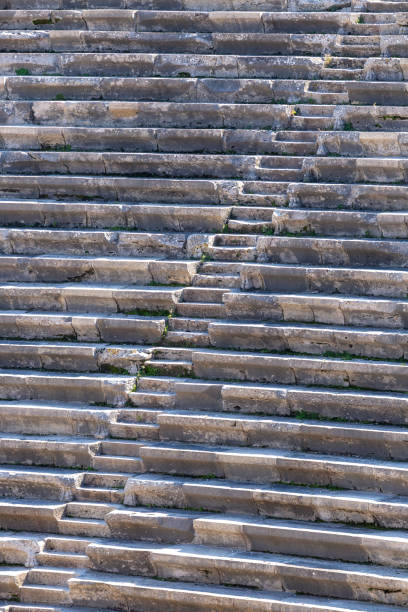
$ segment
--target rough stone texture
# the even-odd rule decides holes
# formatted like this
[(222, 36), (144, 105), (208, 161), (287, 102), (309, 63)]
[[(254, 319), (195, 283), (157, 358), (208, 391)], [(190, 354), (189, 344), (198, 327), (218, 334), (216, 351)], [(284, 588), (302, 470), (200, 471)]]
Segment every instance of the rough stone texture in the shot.
[(126, 612), (359, 612), (397, 612), (408, 607), (408, 109), (407, 3), (396, 0), (31, 0), (0, 0), (0, 592), (1, 612), (121, 611)]

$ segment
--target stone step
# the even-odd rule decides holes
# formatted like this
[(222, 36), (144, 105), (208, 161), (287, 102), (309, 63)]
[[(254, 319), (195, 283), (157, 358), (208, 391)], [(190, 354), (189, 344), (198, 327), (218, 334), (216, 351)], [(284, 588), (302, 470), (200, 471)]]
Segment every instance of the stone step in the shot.
[(185, 235), (180, 233), (174, 235), (154, 233), (150, 234), (140, 232), (91, 230), (83, 229), (37, 229), (15, 228), (9, 229), (3, 228), (0, 232), (2, 242), (0, 252), (5, 255), (40, 255), (51, 254), (113, 256), (117, 255), (127, 257), (135, 256), (140, 259), (141, 252), (154, 257), (162, 255), (177, 257), (185, 255), (184, 249)]
[(303, 116), (298, 114), (293, 116), (292, 117), (291, 126), (293, 129), (314, 131), (327, 130), (333, 130), (334, 122), (332, 116)]
[(176, 311), (177, 315), (184, 317), (213, 318), (225, 318), (226, 315), (225, 306), (222, 304), (206, 302), (202, 303), (196, 302), (179, 302), (176, 307)]
[(83, 569), (89, 567), (89, 559), (87, 555), (59, 552), (47, 552), (37, 553), (36, 560), (40, 566), (49, 567), (61, 567)]
[[(292, 612), (306, 608), (312, 612), (319, 612), (323, 605), (328, 612), (339, 610), (338, 606), (341, 605), (352, 612), (365, 609), (357, 602), (338, 600), (334, 604), (333, 599), (319, 598), (312, 598), (300, 595), (293, 595), (276, 591), (267, 593), (261, 590), (255, 595), (253, 589), (236, 588), (212, 585), (201, 585), (197, 586), (190, 583), (180, 582), (176, 585), (171, 581), (164, 580), (159, 586), (158, 581), (153, 579), (137, 577), (128, 577), (125, 582), (113, 574), (106, 578), (97, 573), (70, 580), (70, 591), (74, 600), (82, 605), (91, 602), (102, 605), (114, 605), (124, 594), (133, 601), (138, 602), (136, 610), (142, 611), (146, 605), (154, 605), (159, 609), (164, 606), (171, 612), (179, 612), (183, 610), (192, 610), (191, 606), (193, 601), (195, 612), (204, 612), (211, 609), (223, 612), (231, 612), (234, 608), (239, 612), (249, 610), (256, 612), (269, 612), (274, 609), (283, 612)], [(375, 604), (379, 612), (396, 612), (404, 607)], [(104, 590), (104, 600), (99, 594)], [(121, 610), (126, 610), (122, 605)]]
[(135, 443), (134, 440), (105, 440), (101, 442), (101, 450), (102, 454), (107, 455), (116, 456), (139, 457), (139, 444)]
[[(191, 361), (187, 361), (164, 359), (153, 359), (145, 362), (146, 373), (150, 375), (188, 377), (191, 375), (193, 370)], [(132, 394), (130, 397), (130, 401), (132, 401), (136, 394)], [(136, 397), (137, 405), (139, 405), (140, 399)]]
[[(151, 392), (162, 392), (166, 394), (173, 394), (174, 392), (175, 380), (168, 377), (158, 377), (154, 376), (150, 377), (145, 375), (137, 380), (137, 390), (150, 393)], [(172, 350), (160, 348), (155, 351), (159, 351), (159, 355), (167, 357), (168, 355), (175, 356), (173, 355), (179, 356), (182, 361), (184, 359), (186, 352), (182, 351), (178, 348)]]
[(0, 209), (5, 225), (14, 225), (38, 227), (68, 228), (111, 229), (116, 232), (131, 231), (194, 231), (199, 223), (203, 231), (221, 231), (229, 213), (230, 207), (192, 205), (188, 206), (159, 204), (145, 204), (129, 205), (110, 203), (99, 203), (27, 201), (4, 201), (0, 203)]
[[(232, 55), (176, 53), (135, 53), (131, 51), (124, 53), (96, 52), (91, 53), (72, 52), (68, 53), (32, 53), (21, 52), (17, 55), (3, 52), (0, 59), (0, 68), (4, 76), (16, 76), (22, 68), (27, 75), (47, 77), (55, 75), (71, 77), (81, 77), (85, 74), (89, 77), (97, 76), (117, 78), (124, 77), (159, 77), (188, 78), (192, 77), (237, 78), (287, 78), (302, 79), (306, 78), (326, 80), (330, 79), (347, 80), (361, 79), (397, 81), (395, 70), (387, 70), (387, 64), (382, 61), (381, 70), (375, 71), (379, 66), (379, 61), (373, 57), (367, 63), (357, 58), (341, 58), (307, 57), (300, 55), (283, 56), (279, 55)], [(404, 58), (398, 61), (404, 66)]]
[(182, 298), (184, 302), (203, 303), (203, 302), (214, 303), (222, 304), (224, 294), (229, 292), (229, 289), (219, 288), (214, 288), (188, 287), (183, 289)]
[(25, 467), (15, 466), (8, 467), (3, 465), (0, 469), (1, 496), (6, 498), (21, 499), (40, 499), (52, 501), (65, 502), (73, 497), (75, 488), (81, 479), (81, 474), (74, 470), (69, 470), (23, 466)]
[(99, 439), (108, 435), (111, 416), (111, 410), (105, 408), (83, 404), (50, 402), (26, 401), (0, 401), (0, 419), (2, 432), (21, 434), (43, 434), (45, 430), (48, 435), (56, 434), (68, 436), (94, 436)]
[[(321, 12), (325, 9), (331, 14), (327, 15), (323, 14), (323, 19), (330, 17), (329, 22), (334, 23), (348, 23), (348, 21), (354, 21), (348, 11), (339, 13), (336, 9), (351, 8), (342, 1), (337, 5), (321, 0), (313, 4), (297, 0), (290, 5), (280, 0), (270, 0), (266, 2), (260, 2), (256, 4), (256, 9), (260, 11), (268, 10), (277, 12), (277, 18), (285, 17), (278, 11), (291, 12), (290, 16), (295, 23), (300, 19), (308, 17), (310, 21), (317, 20), (322, 17)], [(164, 2), (155, 0), (149, 4), (150, 10), (168, 10), (175, 9), (179, 11), (186, 10), (202, 11), (202, 3), (195, 0), (189, 3), (179, 2), (174, 6), (169, 1)], [(74, 5), (79, 9), (112, 9), (112, 0), (82, 0)], [(36, 0), (35, 9), (50, 9), (50, 3), (53, 9), (72, 9), (72, 1), (56, 0)], [(146, 9), (145, 4), (139, 0), (134, 0), (130, 3), (122, 0), (115, 7), (115, 9)], [(241, 0), (234, 8), (235, 11), (244, 12), (254, 9), (253, 5), (245, 0)], [(9, 7), (15, 10), (27, 9), (25, 3), (21, 0), (11, 0)], [(221, 0), (207, 10), (216, 11), (232, 7)], [(382, 19), (388, 16), (378, 15), (367, 15), (367, 23), (382, 23)], [(364, 11), (365, 7), (361, 0), (356, 0), (350, 5), (353, 10)], [(105, 12), (106, 16), (112, 18), (114, 23), (118, 17), (116, 11), (114, 15)], [(390, 8), (394, 5), (393, 1), (380, 3)], [(336, 11), (332, 17), (333, 7)]]
[(126, 482), (127, 478), (127, 474), (119, 473), (102, 473), (90, 472), (84, 474), (82, 485), (86, 487), (89, 486), (118, 488), (123, 487)]
[(250, 482), (264, 484), (295, 483), (299, 485), (310, 485), (338, 489), (349, 489), (382, 492), (397, 495), (406, 495), (408, 488), (406, 482), (406, 465), (402, 462), (391, 462), (326, 455), (321, 455), (264, 449), (228, 448), (197, 447), (186, 444), (163, 444), (156, 446), (142, 446), (139, 452), (146, 471), (159, 473), (214, 478), (225, 478), (237, 482)]
[[(238, 204), (242, 201), (245, 205), (274, 206), (277, 200), (277, 190), (283, 185), (287, 188), (287, 183), (269, 183), (262, 181), (237, 182), (235, 179), (226, 181), (204, 179), (140, 178), (115, 176), (105, 177), (101, 175), (88, 177), (55, 175), (27, 176), (21, 175), (0, 175), (0, 197), (7, 197), (12, 193), (14, 197), (49, 199), (61, 199), (85, 201), (105, 200), (109, 201), (158, 202), (163, 201), (167, 203), (176, 200), (180, 203), (205, 203), (215, 198), (226, 204)], [(167, 259), (184, 255), (183, 251), (185, 236), (180, 234), (180, 245), (174, 242), (170, 245), (163, 244), (166, 235), (153, 233), (143, 239), (143, 252), (144, 257), (159, 256)], [(383, 185), (381, 195), (383, 197), (396, 191), (405, 193), (401, 187), (397, 188)], [(329, 185), (323, 187), (319, 184), (313, 186), (313, 190), (336, 191), (335, 186)], [(140, 257), (141, 253), (133, 251), (128, 248), (123, 255)], [(309, 190), (310, 186), (302, 183), (295, 186), (295, 190)], [(284, 204), (288, 197), (280, 194), (280, 204)], [(139, 240), (133, 231), (130, 241)], [(357, 187), (362, 190), (371, 191), (369, 186)], [(115, 254), (110, 247), (109, 254)], [(375, 191), (381, 192), (378, 186)], [(160, 244), (154, 244), (157, 239)], [(125, 233), (120, 232), (121, 237)]]
[[(107, 504), (86, 503), (80, 502), (70, 502), (66, 504), (65, 517), (73, 518), (94, 519), (100, 520), (104, 519), (106, 515), (114, 509), (114, 506)], [(117, 509), (121, 508), (119, 505)]]
[(24, 369), (81, 372), (105, 372), (113, 374), (130, 375), (130, 371), (135, 374), (148, 355), (144, 352), (144, 348), (131, 348), (127, 345), (99, 345), (59, 342), (54, 344), (43, 342), (13, 341), (0, 341), (0, 367), (7, 368)]
[(204, 332), (168, 331), (164, 340), (164, 344), (171, 346), (189, 346), (206, 347), (210, 345), (208, 334)]
[(169, 319), (169, 330), (172, 331), (198, 332), (205, 333), (208, 331), (208, 321), (203, 321), (192, 318), (187, 318), (178, 317)]
[(305, 182), (316, 181), (316, 180), (329, 183), (356, 183), (403, 184), (404, 180), (404, 174), (407, 161), (404, 157), (393, 158), (385, 157), (378, 158), (374, 157), (370, 158), (350, 157), (347, 158), (339, 157), (334, 165), (331, 157), (316, 157), (305, 158), (303, 163), (302, 172)]
[[(137, 540), (171, 544), (184, 543), (207, 546), (222, 547), (243, 551), (297, 555), (306, 553), (306, 556), (329, 560), (358, 563), (369, 563), (407, 568), (404, 558), (404, 550), (407, 545), (406, 533), (402, 531), (376, 529), (375, 533), (370, 529), (348, 525), (338, 525), (331, 523), (315, 523), (292, 520), (288, 521), (233, 514), (207, 514), (203, 511), (184, 511), (163, 509), (159, 511), (142, 508), (137, 510), (122, 510), (114, 511), (107, 517), (113, 536), (122, 540)], [(96, 559), (95, 548), (92, 549), (91, 558)]]
[(128, 394), (133, 386), (132, 378), (123, 376), (82, 374), (69, 374), (58, 372), (26, 371), (22, 370), (2, 369), (0, 373), (0, 397), (4, 400), (41, 400), (63, 402), (78, 402), (85, 403), (94, 402), (98, 404), (120, 407), (124, 405), (128, 398)]
[[(3, 530), (9, 529), (18, 531), (25, 530), (48, 532), (58, 531), (58, 521), (62, 516), (65, 509), (65, 504), (63, 501), (56, 503), (41, 501), (37, 499), (18, 499), (13, 498), (7, 499), (7, 491), (5, 491), (0, 502), (0, 522)], [(36, 551), (31, 541), (31, 546), (18, 546), (17, 558), (8, 559), (21, 563), (23, 556), (25, 566), (31, 566), (33, 563), (33, 556), (35, 552), (35, 559), (40, 551)], [(15, 472), (10, 479), (15, 479), (16, 489), (14, 492), (9, 488), (10, 495), (19, 496), (19, 483), (26, 478)], [(37, 485), (40, 491), (44, 484), (43, 492), (47, 492), (46, 483), (46, 478), (41, 479), (37, 476)], [(51, 497), (59, 498), (58, 486), (53, 487), (51, 483), (50, 487)], [(31, 490), (27, 486), (27, 496), (32, 498), (39, 495), (34, 486)], [(22, 494), (24, 497), (24, 490)]]
[[(153, 440), (158, 439), (159, 435), (158, 427), (156, 425), (149, 423), (133, 423), (115, 422), (110, 424), (109, 432), (111, 437), (119, 439), (131, 439), (135, 440), (144, 439)], [(133, 467), (131, 463), (129, 467)]]
[[(125, 315), (135, 315), (141, 317), (155, 317), (157, 327), (162, 325), (163, 318), (173, 312), (182, 290), (174, 287), (149, 287), (125, 285), (110, 286), (103, 284), (96, 285), (78, 284), (74, 282), (57, 284), (49, 283), (4, 283), (0, 285), (0, 307), (4, 310), (20, 310), (59, 312), (94, 313), (98, 312), (106, 314), (119, 312)], [(146, 319), (141, 319), (143, 325), (150, 325)]]
[(242, 289), (281, 292), (295, 292), (303, 295), (307, 293), (320, 293), (328, 295), (338, 293), (349, 296), (370, 296), (396, 298), (406, 298), (406, 284), (408, 280), (407, 272), (403, 269), (377, 269), (370, 267), (363, 268), (311, 266), (276, 264), (256, 264), (246, 263), (241, 266), (240, 276)]
[(217, 275), (221, 274), (232, 275), (239, 275), (241, 268), (242, 264), (234, 262), (219, 262), (207, 261), (200, 264), (199, 273), (204, 275)]
[(198, 287), (219, 287), (228, 288), (232, 289), (239, 288), (240, 284), (238, 275), (216, 274), (195, 274), (192, 278), (192, 285)]
[(274, 323), (262, 323), (220, 322), (214, 321), (209, 324), (209, 346), (228, 349), (261, 351), (270, 353), (277, 352), (294, 354), (298, 353), (338, 357), (345, 359), (352, 359), (358, 357), (405, 362), (408, 356), (408, 334), (404, 331), (389, 331), (385, 329), (358, 328), (343, 326), (296, 325), (287, 323), (281, 325)]
[(175, 406), (178, 410), (189, 411), (199, 410), (207, 413), (220, 412), (265, 416), (293, 417), (302, 421), (309, 419), (344, 423), (349, 422), (401, 425), (405, 425), (407, 421), (408, 400), (404, 394), (391, 393), (387, 390), (383, 393), (358, 390), (336, 389), (332, 390), (322, 387), (286, 386), (201, 380), (192, 380), (188, 381), (177, 381), (175, 385), (176, 400)]
[(407, 383), (405, 379), (407, 366), (402, 363), (395, 362), (353, 359), (349, 360), (343, 358), (329, 357), (292, 356), (283, 354), (265, 355), (249, 353), (240, 353), (233, 351), (205, 352), (196, 350), (193, 354), (192, 372), (198, 378), (210, 379), (285, 384), (316, 385), (343, 388), (351, 387), (371, 390), (404, 392), (408, 390)]
[(228, 223), (228, 227), (229, 231), (240, 234), (241, 233), (251, 233), (260, 234), (264, 233), (273, 232), (273, 227), (271, 222), (267, 222), (260, 220), (234, 219), (230, 219)]
[(161, 259), (139, 259), (135, 257), (113, 257), (67, 256), (50, 256), (42, 255), (26, 256), (0, 255), (0, 279), (4, 282), (62, 282), (115, 284), (120, 283), (146, 286), (155, 284), (168, 285), (190, 285), (198, 265), (196, 261), (168, 261)]
[[(75, 494), (75, 499), (79, 501), (97, 503), (123, 503), (124, 494), (123, 487), (114, 489), (101, 487), (78, 487)], [(87, 528), (86, 524), (81, 527), (79, 531), (76, 531), (77, 528), (74, 523), (73, 529), (75, 530), (67, 532), (71, 535), (77, 535), (84, 536), (88, 535), (86, 530)], [(98, 530), (99, 526), (95, 529)]]
[(20, 597), (23, 602), (32, 603), (68, 604), (70, 604), (71, 600), (68, 587), (56, 586), (23, 584), (20, 588)]
[(87, 547), (92, 540), (76, 538), (66, 537), (51, 536), (46, 538), (45, 542), (45, 546), (44, 550), (51, 552), (68, 552), (73, 554), (77, 554), (84, 553)]
[[(142, 427), (149, 424), (156, 424), (157, 420), (157, 416), (161, 411), (160, 406), (156, 408), (131, 408), (119, 409), (117, 417), (119, 423), (126, 424), (135, 424), (139, 423)], [(169, 407), (172, 407), (172, 404), (169, 404)], [(131, 444), (134, 445), (133, 439)], [(136, 401), (136, 398), (133, 399)], [(126, 440), (124, 443), (126, 444)], [(108, 442), (105, 443), (109, 444)]]
[(109, 529), (104, 520), (76, 518), (62, 518), (58, 523), (59, 533), (67, 535), (73, 535), (93, 537), (109, 537), (110, 534)]
[(268, 207), (248, 207), (241, 206), (237, 207), (233, 207), (232, 210), (230, 219), (228, 221), (228, 225), (230, 226), (232, 220), (239, 219), (239, 220), (258, 221), (263, 221), (270, 222), (275, 211)]
[(368, 1), (359, 2), (358, 5), (364, 10), (368, 12), (375, 13), (385, 13), (394, 12), (405, 11), (406, 7), (404, 9), (404, 3), (393, 0), (388, 1), (380, 0), (366, 0)]
[[(260, 131), (301, 130), (302, 121), (320, 119), (317, 123), (320, 127), (333, 121), (333, 107), (300, 103), (295, 106), (298, 110), (296, 115), (292, 115), (293, 105), (288, 105), (284, 102), (274, 104), (273, 117), (269, 112), (270, 104), (226, 102), (221, 104), (211, 102), (188, 100), (178, 102), (166, 101), (145, 101), (111, 100), (108, 105), (104, 100), (47, 100), (39, 101), (33, 100), (8, 102), (0, 99), (0, 108), (4, 129), (13, 127), (17, 130), (27, 126), (35, 126), (41, 134), (41, 127), (48, 127), (54, 131), (57, 126), (63, 131), (70, 127), (77, 130), (85, 127), (89, 129), (105, 128), (109, 135), (111, 128), (133, 130), (147, 127), (152, 135), (158, 128), (174, 130), (178, 128), (191, 129), (223, 130)], [(366, 122), (379, 122), (393, 132), (406, 114), (403, 108), (399, 109), (398, 120), (391, 120), (393, 105), (389, 107), (379, 106), (375, 109), (360, 106), (356, 109), (339, 109), (339, 129), (344, 130), (344, 123), (357, 118), (353, 115), (363, 113)], [(265, 133), (264, 138), (270, 138)], [(231, 132), (232, 139), (235, 132)], [(374, 123), (370, 128), (375, 128)]]
[[(407, 159), (382, 159), (383, 173), (379, 167), (379, 174), (373, 179), (373, 163), (379, 164), (378, 160), (370, 164), (370, 160), (353, 159), (339, 160), (338, 166), (333, 172), (327, 168), (332, 159), (324, 157), (311, 157), (303, 158), (298, 156), (219, 154), (212, 155), (193, 153), (131, 152), (89, 151), (40, 151), (32, 152), (7, 150), (0, 153), (0, 169), (4, 175), (71, 175), (95, 176), (103, 175), (118, 176), (140, 176), (186, 178), (242, 179), (251, 180), (286, 182), (307, 180), (318, 171), (325, 182), (364, 182), (395, 183), (401, 180), (401, 174), (408, 163)], [(226, 219), (228, 211), (207, 206), (205, 210), (197, 209), (195, 220), (207, 212), (210, 217), (203, 229), (216, 225)], [(157, 229), (161, 224), (159, 219), (164, 213), (171, 214), (171, 209), (151, 208), (146, 223), (146, 229)], [(192, 229), (194, 221), (193, 217), (194, 209), (187, 212), (186, 229)], [(137, 208), (133, 208), (133, 220), (129, 221), (135, 227), (145, 224), (137, 221)], [(170, 226), (173, 230), (177, 227), (173, 222)], [(179, 213), (183, 219), (183, 209)]]
[(252, 515), (261, 515), (265, 518), (288, 519), (320, 523), (329, 521), (344, 524), (359, 525), (365, 528), (372, 526), (395, 529), (405, 529), (408, 521), (406, 497), (391, 497), (379, 493), (339, 491), (313, 487), (277, 484), (270, 486), (239, 483), (229, 480), (205, 479), (146, 474), (129, 479), (126, 489), (125, 504), (131, 506), (139, 505), (158, 508), (189, 509), (193, 508), (197, 511), (224, 512)]
[(324, 105), (351, 103), (356, 100), (361, 104), (368, 104), (378, 97), (381, 104), (401, 103), (404, 89), (399, 82), (387, 83), (375, 81), (338, 81), (335, 93), (331, 91), (334, 81), (328, 80), (313, 81), (303, 80), (248, 78), (219, 78), (215, 80), (205, 77), (139, 77), (115, 78), (100, 76), (87, 77), (53, 76), (5, 76), (0, 91), (0, 98), (4, 100), (18, 101), (37, 100), (92, 100), (96, 98), (101, 100), (192, 102), (266, 103), (272, 99), (278, 99), (290, 104), (293, 100), (293, 87), (295, 82), (298, 93), (296, 101)]
[(153, 344), (160, 343), (165, 331), (165, 319), (159, 319), (155, 320), (128, 315), (116, 316), (109, 316), (85, 314), (70, 315), (51, 313), (36, 313), (20, 311), (0, 312), (1, 335), (3, 339), (48, 340), (60, 340), (82, 342), (92, 341), (111, 342), (132, 342), (140, 344)]
[(405, 268), (407, 263), (406, 248), (407, 242), (387, 240), (342, 238), (337, 239), (331, 238), (265, 236), (258, 239), (257, 249), (258, 257), (262, 262), (281, 263), (294, 263), (318, 265), (325, 265), (329, 263), (338, 266), (360, 266), (398, 267)]
[(88, 567), (89, 563), (89, 559), (85, 552), (87, 547), (92, 540), (88, 540), (76, 538), (68, 537), (51, 536), (46, 538), (43, 552), (37, 554), (36, 559), (40, 566), (51, 567), (84, 568)]
[[(332, 294), (320, 294), (316, 295), (312, 293), (298, 294), (244, 293), (225, 298), (225, 318), (240, 319), (238, 318), (275, 321), (293, 321), (305, 323), (369, 327), (388, 329), (404, 329), (406, 325), (405, 315), (407, 304), (404, 299), (349, 296), (345, 295), (335, 296), (337, 282), (330, 287)], [(349, 280), (353, 283), (353, 275)]]
[(0, 98), (14, 101), (41, 100), (91, 100), (96, 97), (102, 100), (192, 102), (267, 103), (272, 99), (278, 99), (290, 104), (294, 101), (293, 88), (298, 92), (295, 102), (323, 105), (346, 104), (357, 102), (361, 104), (372, 104), (377, 100), (378, 104), (403, 105), (404, 91), (403, 83), (395, 82), (382, 82), (370, 80), (354, 81), (349, 79), (338, 81), (327, 80), (311, 81), (300, 79), (289, 80), (281, 78), (276, 79), (250, 78), (237, 79), (233, 77), (212, 79), (205, 77), (132, 77), (112, 79), (111, 77), (27, 76), (5, 76), (0, 91)]
[[(133, 3), (123, 2), (113, 10), (110, 2), (75, 5), (76, 11), (70, 10), (73, 4), (53, 6), (50, 13), (50, 2), (37, 3), (34, 10), (26, 10), (21, 1), (17, 3), (13, 2), (6, 7), (14, 11), (9, 15), (5, 12), (4, 23), (4, 30), (46, 30), (133, 31), (179, 31), (204, 32), (208, 31), (253, 32), (294, 31), (298, 33), (305, 32), (321, 27), (323, 32), (338, 32), (340, 28), (354, 25), (354, 32), (364, 31), (368, 28), (356, 23), (355, 16), (350, 12), (331, 15), (324, 2), (315, 4), (310, 12), (311, 7), (301, 2), (295, 4), (294, 14), (289, 15), (290, 19), (289, 24), (287, 16), (288, 3), (275, 0), (254, 5), (243, 0), (234, 6), (223, 0), (205, 10), (203, 3), (198, 0), (194, 2), (163, 5), (163, 2), (150, 3), (147, 7), (144, 2)], [(402, 2), (398, 3), (392, 2), (373, 2), (354, 8), (358, 11), (376, 13), (392, 13), (401, 9)], [(374, 15), (372, 20), (367, 17), (367, 24), (384, 22), (388, 16)]]
[(24, 584), (59, 586), (67, 586), (68, 580), (76, 575), (74, 571), (68, 571), (64, 570), (54, 569), (32, 568), (28, 573)]
[(208, 252), (210, 257), (216, 260), (229, 261), (254, 261), (257, 257), (257, 247), (245, 247), (223, 246), (214, 247), (208, 247)]
[[(1, 126), (0, 133), (4, 149), (18, 151), (23, 149), (56, 151), (121, 151), (169, 152), (216, 153), (240, 153), (245, 146), (246, 153), (297, 155), (313, 155), (316, 151), (316, 143), (307, 140), (307, 132), (301, 132), (300, 135), (306, 135), (305, 141), (300, 139), (297, 132), (279, 132), (262, 130), (226, 129), (143, 128), (61, 127), (45, 126)], [(319, 140), (322, 151), (333, 147), (329, 136)], [(345, 141), (350, 140), (346, 135)]]
[(153, 391), (143, 391), (138, 389), (130, 395), (133, 406), (137, 406), (151, 408), (171, 408), (174, 403), (174, 395), (170, 393), (161, 392)]
[(32, 465), (58, 467), (77, 469), (92, 469), (94, 462), (94, 455), (99, 452), (100, 443), (93, 440), (77, 438), (65, 440), (59, 437), (56, 440), (50, 437), (38, 438), (31, 438), (9, 434), (3, 434), (0, 438), (0, 463), (8, 465), (16, 464), (19, 465)]
[(374, 457), (382, 459), (405, 461), (408, 455), (406, 446), (408, 433), (403, 429), (352, 423), (342, 423), (320, 420), (316, 421), (305, 412), (295, 419), (278, 417), (272, 418), (253, 416), (228, 415), (221, 413), (196, 412), (193, 405), (191, 411), (161, 412), (156, 419), (160, 428), (160, 439), (166, 441), (176, 441), (199, 444), (204, 443), (213, 445), (253, 447), (270, 447), (307, 452), (337, 453), (343, 455), (357, 455), (361, 457)]
[(317, 235), (346, 237), (385, 238), (407, 239), (408, 235), (407, 226), (408, 214), (404, 212), (379, 213), (343, 211), (284, 210), (280, 209), (275, 209), (272, 214), (271, 224), (276, 235), (294, 234), (301, 235)]
[(144, 467), (140, 458), (113, 455), (113, 456), (108, 455), (93, 456), (92, 466), (97, 470), (114, 472), (119, 471), (134, 474), (144, 472)]
[[(182, 348), (160, 347), (156, 347), (154, 350), (154, 358), (161, 360), (188, 361), (191, 363), (192, 353), (190, 348)], [(163, 380), (158, 381), (157, 385), (161, 387), (165, 384)], [(173, 389), (167, 388), (168, 392)]]
[[(0, 35), (0, 51), (4, 53), (17, 52), (31, 53), (36, 52), (99, 52), (119, 53), (128, 51), (135, 53), (158, 52), (162, 53), (233, 54), (254, 55), (260, 53), (264, 55), (276, 55), (283, 47), (287, 56), (303, 54), (341, 56), (361, 58), (369, 58), (381, 55), (381, 52), (389, 53), (392, 48), (393, 36), (382, 35), (380, 45), (380, 36), (366, 35), (344, 35), (332, 33), (325, 33), (323, 38), (318, 34), (273, 33), (247, 32), (246, 33), (217, 31), (204, 33), (200, 32), (138, 32), (122, 30), (111, 31), (105, 30), (102, 37), (99, 30), (41, 30), (36, 31), (22, 30), (15, 31), (3, 30)], [(406, 57), (404, 41), (398, 40), (399, 56)], [(293, 19), (288, 29), (293, 29), (296, 23)], [(352, 29), (355, 24), (350, 23), (347, 28)], [(395, 35), (399, 28), (394, 26)], [(324, 17), (324, 12), (318, 16)]]
[(359, 157), (364, 157), (397, 158), (406, 156), (405, 134), (402, 130), (394, 131), (380, 131), (377, 125), (376, 132), (362, 131), (344, 131), (344, 124), (343, 131), (327, 132), (319, 135), (317, 139), (318, 141), (317, 155), (325, 156)]
[(294, 208), (315, 209), (336, 209), (372, 211), (377, 210), (384, 212), (401, 211), (405, 209), (404, 195), (407, 189), (401, 185), (364, 185), (358, 184), (352, 185), (344, 183), (339, 184), (321, 183), (300, 183), (289, 186), (288, 201), (289, 206)]
[[(176, 547), (144, 544), (124, 545), (112, 547), (101, 544), (89, 545), (87, 550), (94, 570), (111, 571), (112, 566), (116, 571), (125, 569), (126, 573), (170, 580), (176, 578), (183, 581), (256, 588), (267, 592), (286, 591), (293, 587), (297, 593), (317, 596), (330, 597), (335, 593), (337, 597), (351, 597), (355, 599), (374, 603), (405, 604), (407, 599), (407, 587), (408, 575), (406, 571), (395, 571), (365, 564), (360, 564), (353, 568), (349, 564), (250, 552), (231, 552), (229, 549), (183, 544)], [(144, 571), (139, 565), (141, 557), (147, 558), (149, 569)], [(378, 595), (377, 591), (386, 591), (393, 584), (392, 592), (389, 597)], [(206, 579), (202, 578), (203, 574), (207, 574)], [(394, 594), (398, 590), (398, 599)], [(271, 573), (275, 579), (271, 580)]]

